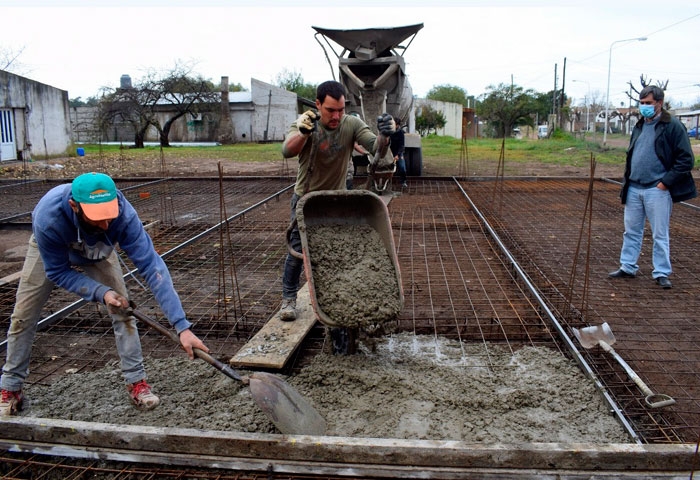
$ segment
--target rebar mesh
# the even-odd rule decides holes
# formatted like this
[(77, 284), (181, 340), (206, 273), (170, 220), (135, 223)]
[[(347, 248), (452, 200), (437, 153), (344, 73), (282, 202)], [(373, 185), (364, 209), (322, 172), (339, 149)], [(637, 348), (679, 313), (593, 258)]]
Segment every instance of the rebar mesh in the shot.
[[(557, 180), (480, 181), (461, 182), (462, 187), (487, 218), (566, 328), (609, 321), (618, 339), (616, 349), (653, 389), (676, 397), (678, 405), (656, 412), (646, 407), (639, 391), (614, 361), (598, 349), (580, 351), (646, 443), (671, 443), (696, 441), (700, 419), (697, 343), (700, 333), (691, 313), (698, 308), (696, 242), (700, 220), (696, 211), (679, 205), (675, 208), (671, 230), (675, 289), (664, 292), (647, 279), (639, 278), (631, 282), (609, 281), (607, 271), (616, 267), (621, 239), (622, 211), (617, 194), (619, 186), (601, 181), (595, 182), (593, 233), (588, 264), (584, 252), (573, 258), (580, 235), (588, 181), (584, 179)], [(281, 272), (286, 249), (284, 234), (289, 218), (290, 193), (284, 180), (227, 182), (224, 196), (229, 217), (223, 231), (210, 228), (222, 220), (219, 188), (215, 179), (157, 182), (145, 187), (136, 183), (127, 191), (161, 253), (176, 249), (166, 260), (189, 317), (216, 357), (229, 358), (264, 324), (279, 306)], [(423, 335), (443, 336), (484, 346), (480, 363), (496, 369), (489, 355), (489, 345), (504, 345), (514, 351), (524, 345), (544, 346), (570, 354), (530, 294), (453, 180), (414, 179), (405, 194), (393, 198), (389, 207), (406, 300), (397, 329)], [(93, 305), (86, 305), (39, 333), (33, 354), (31, 382), (49, 382), (69, 368), (83, 371), (101, 367), (116, 358), (109, 317)], [(320, 350), (325, 338), (322, 326), (313, 329), (286, 370), (296, 370)], [(141, 335), (145, 355), (158, 358), (182, 354), (157, 333), (144, 330)], [(133, 297), (143, 311), (155, 317), (161, 316), (152, 297), (134, 278), (127, 281)], [(4, 286), (0, 328), (5, 333), (10, 319), (12, 286)], [(75, 298), (56, 291), (45, 313), (52, 313)], [(590, 274), (588, 302), (579, 298), (585, 271)], [(581, 273), (570, 290), (568, 283), (574, 263)], [(644, 255), (650, 259), (650, 241), (646, 242)], [(264, 200), (262, 204), (239, 215), (235, 214)], [(231, 268), (235, 266), (236, 282), (230, 282)], [(198, 240), (182, 246), (192, 236)]]
[[(700, 307), (700, 296), (697, 291), (700, 269), (697, 253), (700, 230), (700, 213), (693, 205), (674, 204), (670, 233), (674, 287), (670, 290), (660, 289), (651, 278), (651, 237), (647, 227), (640, 263), (641, 271), (635, 280), (608, 279), (607, 273), (617, 268), (622, 240), (623, 222), (618, 183), (595, 181), (593, 191), (591, 240), (575, 259), (576, 245), (581, 237), (586, 238), (588, 227), (583, 221), (589, 181), (581, 179), (560, 180), (539, 179), (496, 182), (463, 182), (465, 189), (542, 291), (550, 304), (569, 328), (609, 323), (616, 337), (615, 349), (654, 392), (667, 394), (678, 400), (675, 406), (659, 410), (650, 409), (644, 402), (644, 396), (613, 358), (598, 347), (589, 350), (579, 349), (634, 425), (643, 440), (648, 443), (695, 442), (700, 434), (700, 397), (697, 386), (700, 382), (700, 358), (697, 353), (700, 329), (694, 315)], [(569, 284), (573, 268), (576, 272), (573, 286)], [(584, 287), (588, 290), (587, 298), (583, 298)]]

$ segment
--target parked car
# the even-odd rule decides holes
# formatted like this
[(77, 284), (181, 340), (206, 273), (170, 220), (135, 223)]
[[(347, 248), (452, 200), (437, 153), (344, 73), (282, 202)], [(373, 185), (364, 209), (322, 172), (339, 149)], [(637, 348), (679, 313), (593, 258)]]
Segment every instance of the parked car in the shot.
[(688, 130), (688, 133), (689, 137), (697, 137), (698, 135), (698, 128), (697, 126)]
[(539, 126), (538, 127), (538, 137), (539, 139), (546, 138), (548, 133), (547, 125), (541, 125)]

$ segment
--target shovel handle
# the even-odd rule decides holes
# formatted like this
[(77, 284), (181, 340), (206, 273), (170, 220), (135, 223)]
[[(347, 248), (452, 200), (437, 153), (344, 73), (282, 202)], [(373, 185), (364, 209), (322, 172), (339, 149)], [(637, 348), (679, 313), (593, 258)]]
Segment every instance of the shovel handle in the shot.
[(659, 408), (672, 405), (676, 403), (675, 399), (665, 394), (650, 394), (645, 399), (646, 404), (651, 408)]
[(614, 349), (614, 348), (604, 341), (600, 339), (599, 344), (604, 350), (612, 355), (615, 359), (623, 368), (628, 375), (640, 389), (646, 397), (645, 398), (645, 403), (651, 408), (658, 408), (675, 404), (675, 400), (670, 396), (663, 394), (655, 394), (643, 381), (629, 365)]
[[(241, 375), (236, 371), (230, 367), (199, 348), (193, 347), (193, 352), (196, 357), (205, 361), (232, 379), (245, 383)], [(149, 317), (135, 308), (129, 308), (128, 313), (169, 338), (175, 343), (181, 346), (181, 343), (177, 334), (163, 326), (160, 323)]]

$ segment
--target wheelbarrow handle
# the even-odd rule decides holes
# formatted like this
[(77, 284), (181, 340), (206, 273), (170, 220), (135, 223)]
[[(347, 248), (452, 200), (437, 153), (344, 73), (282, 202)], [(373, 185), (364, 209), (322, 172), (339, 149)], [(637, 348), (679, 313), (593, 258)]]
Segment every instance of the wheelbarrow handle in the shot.
[(286, 233), (286, 237), (287, 247), (289, 254), (298, 259), (303, 260), (303, 253), (298, 252), (294, 249), (291, 242), (291, 236), (294, 229), (298, 227), (298, 223), (296, 217), (291, 221), (291, 222), (287, 229)]

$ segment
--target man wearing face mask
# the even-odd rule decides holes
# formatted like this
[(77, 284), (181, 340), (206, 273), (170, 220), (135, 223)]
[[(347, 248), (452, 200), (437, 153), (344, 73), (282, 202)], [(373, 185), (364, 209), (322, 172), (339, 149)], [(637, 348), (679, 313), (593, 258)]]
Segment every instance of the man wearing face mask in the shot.
[(648, 218), (651, 227), (653, 243), (652, 260), (653, 266), (652, 277), (661, 288), (670, 289), (672, 284), (669, 278), (672, 272), (670, 256), (669, 226), (673, 203), (697, 197), (695, 183), (691, 174), (694, 164), (694, 158), (686, 130), (682, 123), (663, 108), (664, 90), (657, 86), (646, 86), (640, 93), (640, 113), (643, 117), (634, 127), (627, 153), (623, 184), (620, 196), (624, 207), (624, 230), (619, 269), (608, 274), (612, 278), (635, 278), (639, 269), (637, 262), (641, 251), (645, 222)]
[[(21, 389), (29, 373), (30, 355), (42, 308), (55, 284), (87, 300), (103, 304), (110, 313), (123, 375), (130, 399), (137, 408), (150, 411), (161, 402), (146, 381), (140, 339), (134, 318), (123, 313), (129, 305), (128, 294), (115, 248), (118, 244), (134, 263), (150, 288), (173, 328), (178, 332), (182, 348), (194, 359), (193, 347), (209, 351), (200, 339), (193, 334), (165, 263), (157, 253), (134, 208), (118, 190), (110, 177), (101, 173), (86, 173), (75, 178), (73, 182), (53, 188), (39, 201), (32, 214), (32, 232), (16, 296), (16, 301), (7, 337), (6, 359), (0, 380), (1, 393), (0, 416), (14, 414), (22, 409), (24, 397)], [(90, 392), (72, 392), (85, 395)]]

